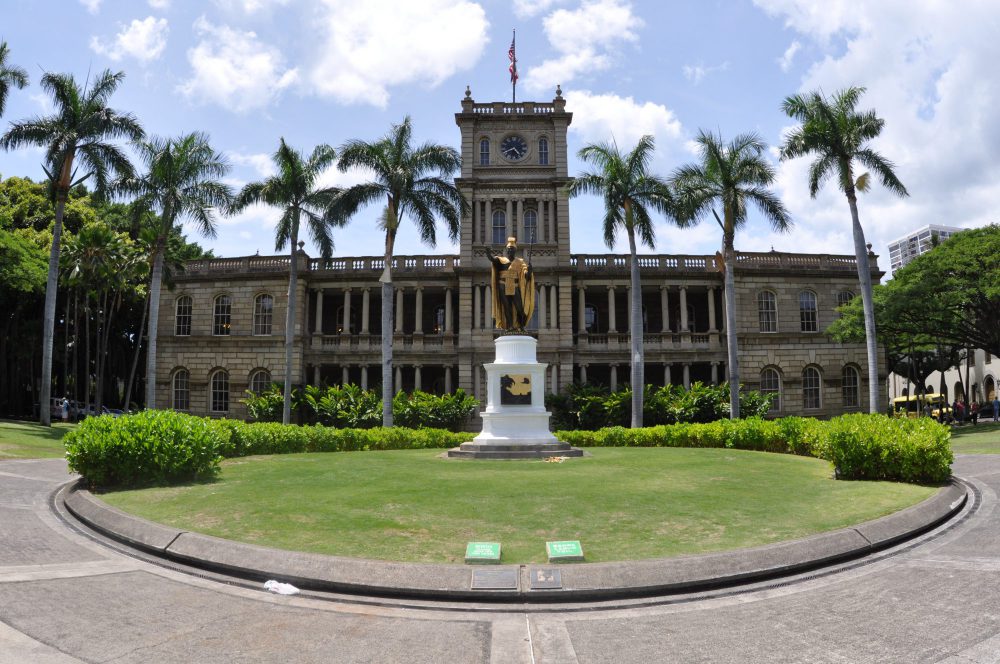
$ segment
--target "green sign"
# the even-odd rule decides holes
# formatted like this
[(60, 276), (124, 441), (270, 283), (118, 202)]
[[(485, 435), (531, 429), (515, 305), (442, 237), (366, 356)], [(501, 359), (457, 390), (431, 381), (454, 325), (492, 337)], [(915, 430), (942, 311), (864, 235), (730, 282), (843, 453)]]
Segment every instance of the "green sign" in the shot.
[(470, 564), (499, 564), (501, 555), (501, 544), (496, 542), (468, 542), (465, 555), (465, 563)]
[(546, 548), (549, 562), (563, 562), (584, 561), (584, 555), (580, 541), (564, 541), (546, 542)]

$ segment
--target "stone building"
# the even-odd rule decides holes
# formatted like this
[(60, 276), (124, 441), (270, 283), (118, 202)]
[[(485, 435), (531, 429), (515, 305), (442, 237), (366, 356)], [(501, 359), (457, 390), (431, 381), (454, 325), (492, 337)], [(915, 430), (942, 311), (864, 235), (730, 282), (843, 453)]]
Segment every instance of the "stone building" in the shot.
[[(531, 328), (538, 337), (538, 361), (548, 364), (546, 389), (559, 392), (575, 381), (627, 387), (629, 380), (629, 256), (571, 254), (566, 133), (572, 119), (558, 90), (553, 102), (475, 103), (468, 90), (455, 119), (461, 131), (462, 172), (455, 182), (471, 205), (470, 215), (463, 219), (459, 255), (395, 256), (394, 389), (449, 392), (459, 388), (485, 399), (484, 364), (494, 359), (489, 252), (500, 252), (510, 235), (530, 254), (538, 290)], [(160, 306), (157, 407), (243, 418), (242, 394), (284, 377), (284, 327), (289, 257), (255, 256), (191, 261), (173, 291), (163, 291)], [(837, 344), (823, 333), (836, 315), (835, 307), (859, 292), (854, 256), (772, 253), (738, 253), (736, 271), (741, 372), (745, 387), (780, 393), (774, 413), (828, 416), (866, 407), (865, 346)], [(354, 383), (370, 388), (380, 381), (381, 257), (310, 258), (300, 251), (295, 363), (291, 369), (295, 383)], [(641, 269), (646, 381), (650, 384), (720, 382), (726, 378), (723, 278), (714, 256), (644, 255), (638, 257)], [(872, 256), (873, 277), (882, 276)]]

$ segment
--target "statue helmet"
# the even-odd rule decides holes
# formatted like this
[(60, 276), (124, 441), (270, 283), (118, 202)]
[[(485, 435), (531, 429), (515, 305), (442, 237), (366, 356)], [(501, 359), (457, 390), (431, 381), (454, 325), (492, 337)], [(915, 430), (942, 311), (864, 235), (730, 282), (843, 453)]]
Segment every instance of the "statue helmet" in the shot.
[(507, 238), (507, 242), (506, 247), (508, 248), (512, 247), (516, 249), (517, 245), (516, 238), (512, 236)]

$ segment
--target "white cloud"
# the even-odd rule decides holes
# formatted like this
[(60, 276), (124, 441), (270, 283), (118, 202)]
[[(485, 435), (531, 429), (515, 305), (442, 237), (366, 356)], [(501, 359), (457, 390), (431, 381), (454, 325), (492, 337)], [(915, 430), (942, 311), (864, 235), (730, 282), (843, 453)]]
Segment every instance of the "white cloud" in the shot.
[(624, 0), (584, 0), (576, 10), (558, 9), (545, 18), (543, 22), (547, 39), (554, 50), (559, 54), (556, 58), (547, 60), (527, 72), (525, 84), (528, 89), (536, 92), (552, 89), (558, 84), (566, 84), (582, 74), (604, 70), (610, 67), (613, 61), (611, 55), (622, 43), (638, 41), (636, 31), (643, 26), (643, 21), (632, 12), (632, 4)]
[(413, 0), (403, 3), (392, 0), (324, 0), (319, 19), (322, 27), (314, 65), (309, 73), (310, 86), (317, 93), (345, 103), (361, 103), (383, 107), (388, 103), (390, 86), (418, 82), (434, 87), (458, 71), (468, 70), (476, 63), (488, 42), (486, 13), (479, 4), (465, 0)]
[(86, 8), (89, 13), (93, 14), (97, 14), (99, 10), (102, 0), (79, 0), (80, 4), (81, 4)]
[(575, 114), (569, 130), (585, 143), (615, 140), (622, 150), (630, 149), (645, 134), (653, 135), (659, 143), (658, 150), (666, 146), (668, 142), (677, 141), (681, 135), (681, 124), (672, 111), (663, 105), (650, 102), (640, 103), (629, 97), (622, 97), (612, 94), (594, 94), (585, 90), (566, 92), (567, 109)]
[(119, 32), (111, 42), (107, 42), (95, 36), (91, 37), (90, 48), (98, 54), (107, 55), (112, 61), (118, 61), (127, 56), (134, 58), (144, 63), (157, 59), (165, 49), (167, 41), (168, 23), (164, 18), (158, 19), (150, 16), (142, 20), (136, 19), (132, 21)]
[(260, 41), (255, 32), (244, 32), (225, 26), (213, 26), (203, 17), (199, 17), (193, 26), (201, 38), (196, 46), (188, 51), (188, 58), (193, 70), (193, 76), (179, 87), (180, 91), (194, 101), (214, 103), (241, 112), (267, 106), (277, 98), (283, 90), (299, 80), (297, 68), (285, 69), (282, 56), (277, 49)]
[[(817, 4), (807, 0), (755, 0), (756, 4), (826, 52), (823, 58), (811, 65), (803, 79), (801, 91), (822, 90), (826, 95), (853, 84), (868, 87), (858, 108), (873, 109), (886, 121), (884, 131), (871, 145), (895, 164), (895, 171), (910, 192), (910, 198), (898, 199), (875, 182), (870, 192), (860, 196), (859, 209), (868, 240), (882, 257), (880, 265), (887, 268), (887, 242), (928, 222), (970, 227), (997, 220), (995, 201), (1000, 199), (1000, 163), (996, 158), (996, 146), (1000, 144), (1000, 119), (994, 111), (1000, 104), (1000, 79), (984, 74), (984, 63), (1000, 61), (1000, 40), (996, 39), (995, 26), (1000, 24), (1000, 5), (993, 3), (969, 3), (956, 12), (953, 6), (930, 1), (886, 0), (876, 3), (858, 3), (838, 0)], [(829, 181), (815, 201), (808, 197), (806, 172), (810, 159), (781, 163), (777, 190), (795, 217), (799, 229), (781, 244), (808, 247), (816, 237), (832, 241), (826, 251), (853, 253), (847, 202), (834, 183)], [(843, 238), (834, 245), (831, 227)]]
[(783, 72), (787, 72), (791, 67), (793, 60), (795, 56), (801, 48), (801, 44), (798, 40), (794, 40), (785, 51), (781, 57), (777, 59), (778, 64)]
[(729, 63), (727, 60), (719, 65), (707, 66), (702, 64), (694, 65), (683, 65), (683, 73), (685, 77), (696, 85), (700, 83), (706, 76), (712, 73), (729, 70)]
[(170, 4), (170, 0), (148, 0), (149, 6), (155, 9), (164, 10), (168, 9)]
[(258, 176), (265, 178), (276, 174), (277, 172), (271, 155), (263, 153), (249, 154), (245, 154), (237, 152), (229, 152), (228, 155), (232, 163), (239, 166), (248, 166), (254, 169)]
[(520, 18), (530, 18), (547, 11), (552, 7), (558, 4), (564, 4), (569, 0), (514, 0), (514, 14)]
[(279, 6), (283, 6), (288, 4), (289, 0), (216, 0), (216, 4), (227, 11), (241, 11), (247, 14), (253, 14), (262, 11), (268, 11)]

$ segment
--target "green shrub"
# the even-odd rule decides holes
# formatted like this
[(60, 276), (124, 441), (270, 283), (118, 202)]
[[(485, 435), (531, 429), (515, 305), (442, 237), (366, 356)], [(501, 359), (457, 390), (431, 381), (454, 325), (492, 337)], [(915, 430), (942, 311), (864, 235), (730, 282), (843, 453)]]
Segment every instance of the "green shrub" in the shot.
[(64, 437), (69, 468), (83, 476), (94, 487), (126, 487), (209, 479), (219, 473), (220, 451), (228, 444), (225, 429), (214, 425), (206, 419), (181, 414), (170, 411), (144, 411), (135, 415), (114, 418), (107, 416), (88, 418)]
[(415, 391), (411, 393), (399, 392), (393, 400), (393, 422), (398, 426), (416, 429), (427, 428), (447, 429), (454, 431), (460, 430), (469, 420), (479, 403), (475, 398), (466, 394), (463, 389), (457, 389), (454, 394), (435, 395), (419, 391)]
[(953, 456), (949, 443), (950, 433), (948, 428), (928, 418), (893, 418), (882, 415), (869, 415), (853, 414), (839, 417), (828, 422), (825, 440), (820, 446), (822, 456), (833, 463), (837, 477), (847, 479), (886, 480), (909, 482), (924, 482), (939, 483), (948, 480)]

